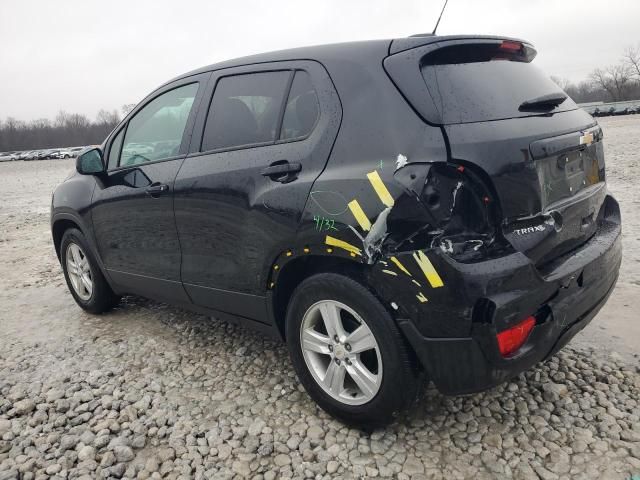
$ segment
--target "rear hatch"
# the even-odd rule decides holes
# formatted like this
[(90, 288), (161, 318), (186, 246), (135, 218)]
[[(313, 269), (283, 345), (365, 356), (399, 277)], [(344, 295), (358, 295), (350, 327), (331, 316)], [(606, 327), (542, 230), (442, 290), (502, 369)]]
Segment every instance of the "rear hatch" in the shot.
[(595, 232), (606, 193), (601, 130), (592, 117), (581, 109), (532, 62), (536, 53), (532, 46), (519, 40), (490, 37), (425, 37), (422, 45), (397, 52), (386, 59), (384, 65), (388, 74), (415, 110), (428, 123), (441, 126), (450, 147), (450, 161), (455, 164), (479, 167), (499, 203), (498, 227), (505, 239), (540, 266), (586, 242)]

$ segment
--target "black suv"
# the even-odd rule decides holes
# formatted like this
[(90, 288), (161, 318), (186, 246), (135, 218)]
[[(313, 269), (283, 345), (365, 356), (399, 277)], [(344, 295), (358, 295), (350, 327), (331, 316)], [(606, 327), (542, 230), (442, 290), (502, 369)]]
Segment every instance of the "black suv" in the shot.
[(134, 294), (169, 302), (226, 320), (236, 320), (272, 332), (287, 342), (299, 380), (322, 408), (349, 423), (383, 424), (414, 400), (425, 380), (432, 380), (443, 394), (474, 393), (499, 384), (555, 353), (591, 320), (609, 296), (617, 279), (621, 256), (619, 204), (607, 192), (601, 128), (531, 62), (536, 52), (528, 42), (498, 37), (426, 36), (304, 48), (233, 60), (193, 71), (163, 85), (141, 102), (99, 147), (84, 152), (77, 160), (77, 171), (54, 191), (50, 222), (55, 246), (73, 298), (84, 310), (100, 314), (116, 304), (120, 295)]

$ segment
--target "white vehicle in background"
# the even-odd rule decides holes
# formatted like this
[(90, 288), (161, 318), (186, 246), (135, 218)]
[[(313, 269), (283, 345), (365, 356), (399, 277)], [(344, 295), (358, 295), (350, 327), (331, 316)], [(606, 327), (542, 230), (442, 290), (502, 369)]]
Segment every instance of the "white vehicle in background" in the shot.
[(49, 158), (54, 159), (67, 159), (72, 157), (73, 156), (69, 149), (57, 149), (52, 151), (51, 151), (49, 155)]
[(17, 152), (4, 152), (0, 153), (0, 162), (4, 162), (17, 160), (18, 154), (17, 156)]
[(77, 157), (79, 153), (83, 151), (86, 147), (84, 146), (80, 146), (78, 147), (72, 147), (67, 149), (67, 150), (71, 156), (72, 157)]

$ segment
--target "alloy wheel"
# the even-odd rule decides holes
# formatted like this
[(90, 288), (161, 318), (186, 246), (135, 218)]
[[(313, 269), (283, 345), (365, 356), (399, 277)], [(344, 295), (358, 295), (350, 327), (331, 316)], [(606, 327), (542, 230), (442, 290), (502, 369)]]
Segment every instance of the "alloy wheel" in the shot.
[(352, 309), (346, 305), (332, 300), (323, 300), (312, 305), (304, 314), (300, 333), (300, 343), (305, 362), (314, 379), (323, 390), (336, 400), (349, 405), (362, 405), (372, 400), (380, 389), (383, 373), (380, 349), (373, 333), (364, 320)]
[(86, 301), (91, 298), (93, 291), (93, 283), (91, 271), (88, 258), (80, 247), (75, 243), (70, 243), (67, 248), (66, 253), (67, 272), (73, 288), (75, 292), (82, 300)]

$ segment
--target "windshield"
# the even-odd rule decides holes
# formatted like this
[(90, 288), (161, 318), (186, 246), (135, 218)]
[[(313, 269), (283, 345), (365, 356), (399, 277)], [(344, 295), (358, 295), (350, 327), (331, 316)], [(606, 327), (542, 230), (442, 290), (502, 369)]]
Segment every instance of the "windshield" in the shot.
[[(439, 49), (437, 56), (428, 56), (423, 60), (421, 70), (429, 92), (444, 124), (452, 124), (487, 121), (573, 110), (578, 107), (569, 97), (558, 105), (549, 104), (547, 109), (543, 108), (533, 111), (519, 108), (525, 103), (553, 94), (563, 94), (562, 90), (538, 67), (526, 61), (510, 59), (506, 56), (488, 55), (486, 46), (479, 48), (474, 58), (474, 47), (465, 46), (465, 53), (463, 59), (458, 52), (443, 52)], [(452, 63), (447, 63), (448, 58)]]

